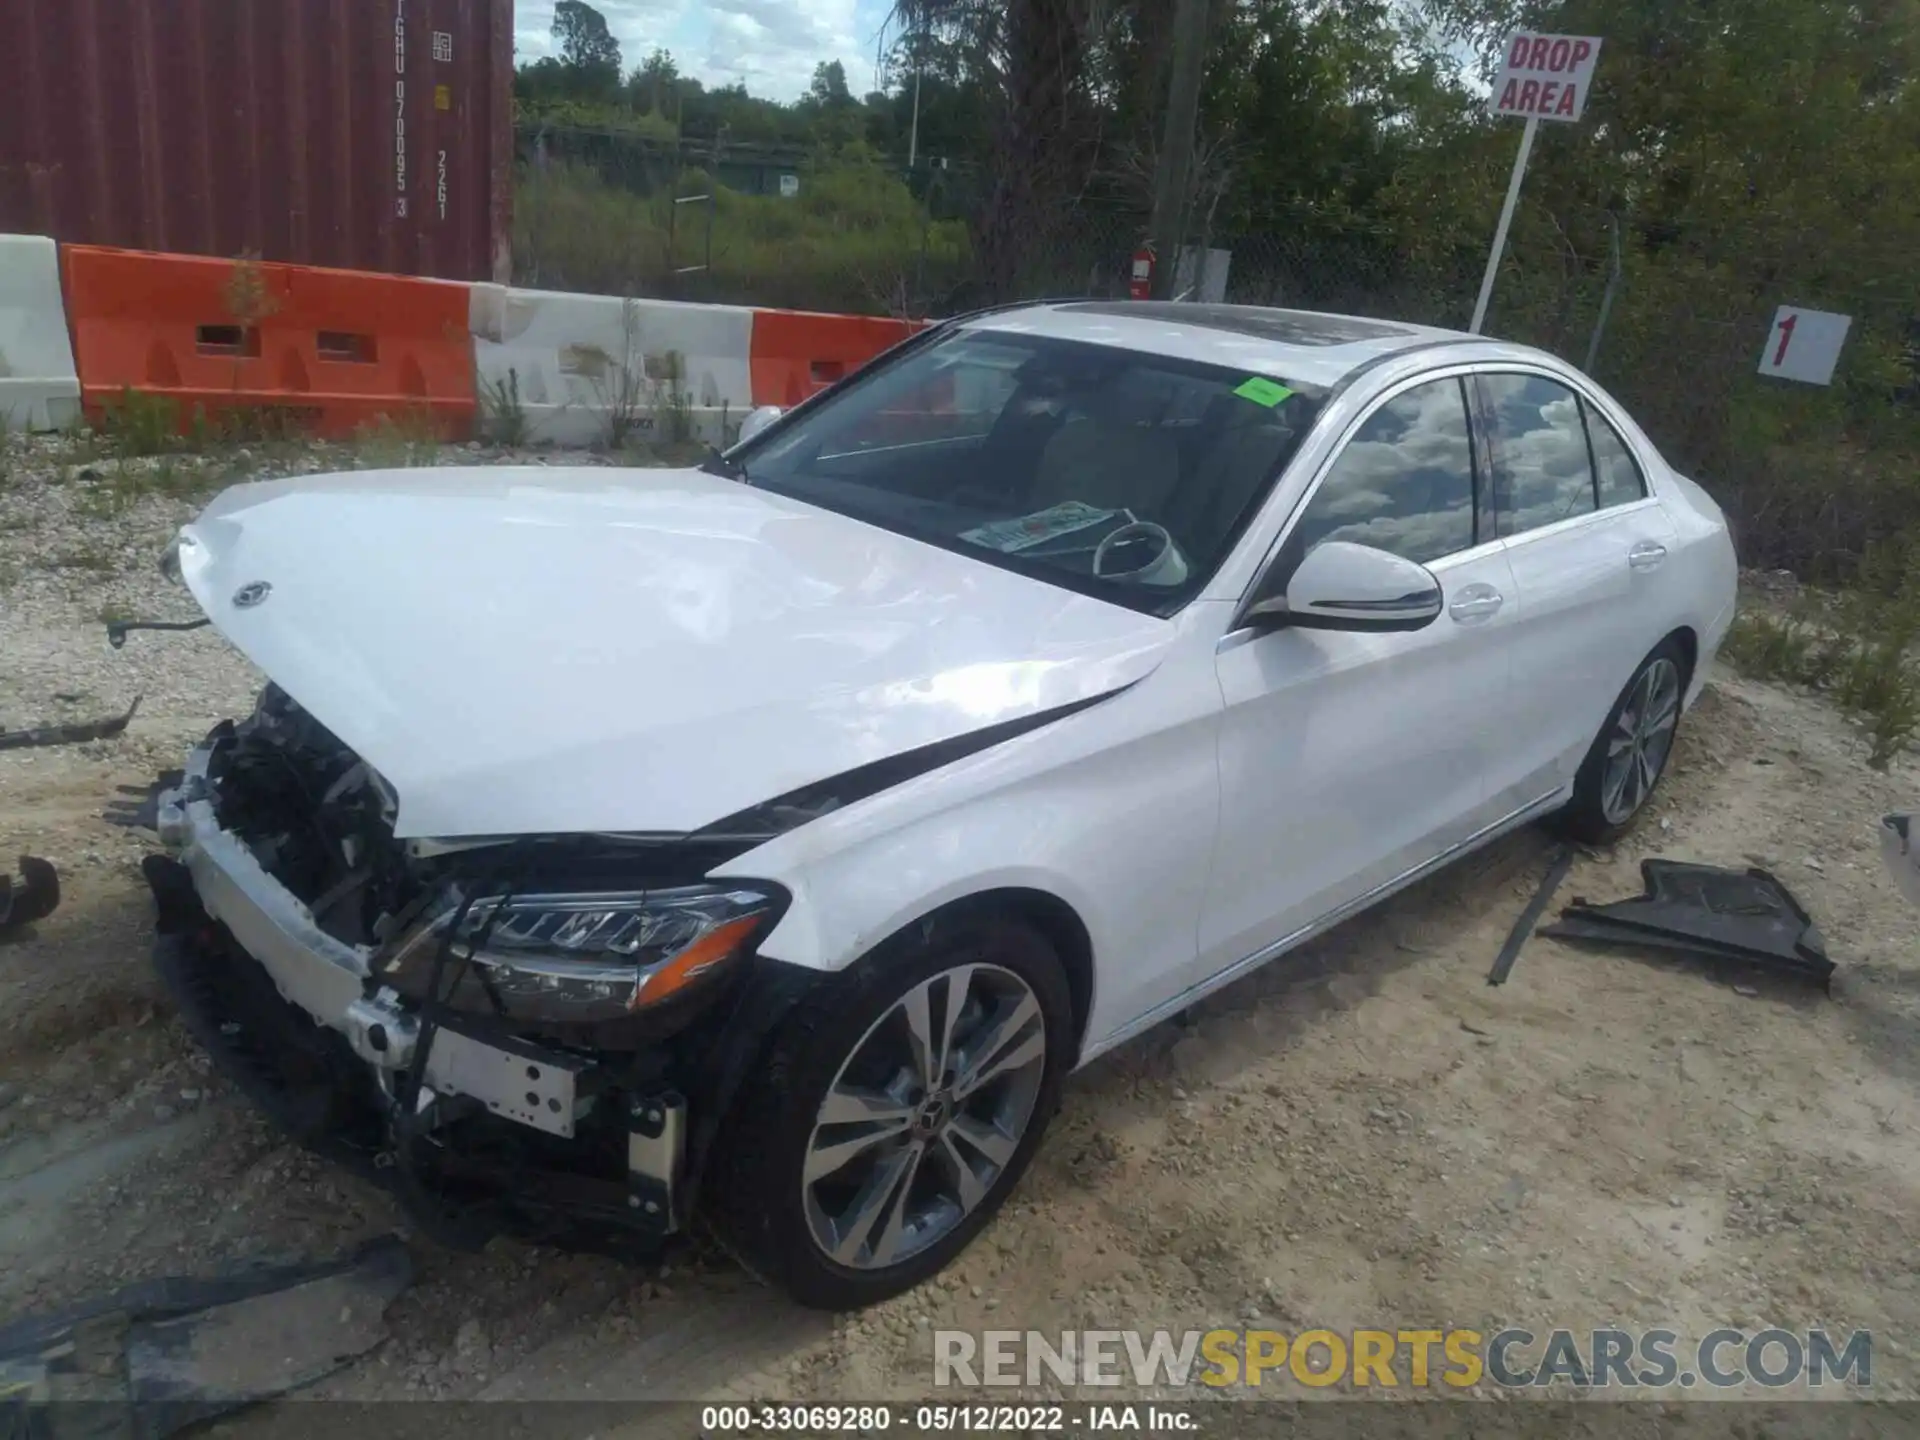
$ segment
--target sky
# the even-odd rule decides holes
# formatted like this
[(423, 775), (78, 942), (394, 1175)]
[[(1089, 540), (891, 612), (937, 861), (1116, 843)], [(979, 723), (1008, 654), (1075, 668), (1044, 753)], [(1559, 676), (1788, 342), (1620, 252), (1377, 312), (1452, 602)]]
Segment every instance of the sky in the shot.
[[(671, 51), (681, 71), (710, 86), (743, 82), (753, 95), (780, 101), (796, 100), (807, 88), (816, 64), (838, 58), (845, 68), (849, 88), (857, 97), (874, 88), (876, 46), (892, 0), (592, 0), (621, 46), (625, 68), (632, 70), (657, 46)], [(555, 52), (550, 32), (554, 0), (518, 0), (516, 7), (516, 59), (523, 63)]]

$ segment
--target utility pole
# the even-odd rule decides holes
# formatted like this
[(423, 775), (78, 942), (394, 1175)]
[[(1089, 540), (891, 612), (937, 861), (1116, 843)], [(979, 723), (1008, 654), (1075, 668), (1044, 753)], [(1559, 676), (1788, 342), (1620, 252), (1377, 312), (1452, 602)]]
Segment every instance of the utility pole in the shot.
[(909, 172), (914, 169), (917, 159), (917, 142), (920, 112), (921, 88), (921, 71), (919, 62), (916, 57), (914, 84), (914, 94), (910, 135)]
[(1156, 258), (1152, 294), (1155, 299), (1172, 298), (1189, 195), (1199, 102), (1207, 48), (1208, 0), (1174, 0), (1173, 42), (1168, 100), (1161, 146), (1156, 165), (1150, 235)]

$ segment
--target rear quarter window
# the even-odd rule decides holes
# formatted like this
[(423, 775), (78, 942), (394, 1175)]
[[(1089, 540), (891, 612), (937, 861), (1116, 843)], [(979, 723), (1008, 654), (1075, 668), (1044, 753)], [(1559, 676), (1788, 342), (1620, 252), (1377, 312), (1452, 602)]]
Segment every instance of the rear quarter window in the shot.
[(1592, 450), (1596, 480), (1598, 506), (1602, 509), (1631, 503), (1645, 497), (1647, 492), (1644, 475), (1628, 444), (1594, 406), (1581, 402)]

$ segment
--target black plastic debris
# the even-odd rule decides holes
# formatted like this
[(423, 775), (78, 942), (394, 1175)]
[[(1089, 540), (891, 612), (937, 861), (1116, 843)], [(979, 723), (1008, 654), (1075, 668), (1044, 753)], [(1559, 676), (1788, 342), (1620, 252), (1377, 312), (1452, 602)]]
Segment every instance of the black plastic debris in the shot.
[(117, 649), (123, 648), (129, 633), (136, 631), (171, 632), (187, 632), (208, 626), (212, 623), (207, 617), (194, 620), (181, 622), (126, 620), (110, 620), (105, 622), (108, 640), (111, 647)]
[(127, 728), (139, 708), (141, 697), (137, 696), (123, 714), (85, 722), (50, 722), (12, 731), (0, 731), (0, 750), (56, 746), (117, 737)]
[(0, 932), (31, 923), (52, 914), (61, 899), (57, 870), (48, 860), (23, 855), (19, 862), (20, 880), (9, 874), (0, 873)]
[(342, 1260), (320, 1265), (252, 1267), (209, 1278), (169, 1278), (138, 1284), (66, 1311), (0, 1326), (0, 1434), (57, 1437), (72, 1435), (158, 1437), (319, 1380), (386, 1338), (385, 1310), (413, 1279), (412, 1259), (398, 1237), (383, 1237)]
[(1824, 941), (1808, 913), (1777, 878), (1763, 869), (1736, 870), (1650, 858), (1641, 865), (1645, 893), (1632, 899), (1596, 906), (1580, 898), (1563, 910), (1560, 921), (1537, 932), (1550, 937), (1620, 946), (1677, 950), (1697, 956), (1766, 966), (1801, 975), (1827, 987), (1835, 967), (1826, 954)]
[(1563, 846), (1558, 851), (1538, 887), (1512, 928), (1495, 961), (1486, 981), (1491, 987), (1506, 983), (1527, 939), (1534, 931), (1540, 916), (1570, 870), (1574, 856), (1572, 848)]
[(1920, 839), (1915, 833), (1914, 816), (1907, 814), (1897, 814), (1883, 817), (1880, 830), (1881, 852), (1885, 867), (1908, 900), (1920, 907), (1920, 850), (1915, 843)]

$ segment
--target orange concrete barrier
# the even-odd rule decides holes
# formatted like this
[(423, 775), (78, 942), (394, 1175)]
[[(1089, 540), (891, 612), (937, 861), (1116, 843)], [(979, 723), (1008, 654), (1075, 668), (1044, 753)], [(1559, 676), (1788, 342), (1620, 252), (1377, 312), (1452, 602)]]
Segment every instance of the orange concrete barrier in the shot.
[(754, 316), (750, 342), (750, 381), (754, 405), (791, 406), (853, 372), (876, 355), (924, 327), (925, 323), (887, 318), (759, 309)]
[(458, 283), (306, 267), (77, 246), (62, 247), (63, 272), (84, 408), (96, 422), (130, 389), (173, 400), (184, 428), (198, 411), (209, 418), (237, 410), (271, 409), (322, 436), (344, 437), (384, 416), (427, 425), (443, 439), (465, 439), (473, 430), (477, 405), (467, 286)]

